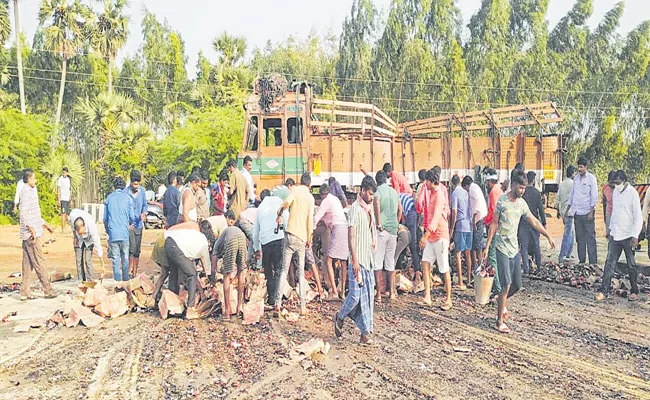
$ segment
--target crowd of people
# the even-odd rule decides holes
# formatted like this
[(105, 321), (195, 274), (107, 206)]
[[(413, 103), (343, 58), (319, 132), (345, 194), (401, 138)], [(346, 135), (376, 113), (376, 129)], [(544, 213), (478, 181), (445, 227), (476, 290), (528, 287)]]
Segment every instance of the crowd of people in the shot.
[[(251, 172), (253, 159), (245, 157), (241, 171), (233, 159), (218, 175), (218, 182), (211, 185), (208, 172), (195, 167), (186, 179), (184, 173), (169, 172), (166, 185), (158, 190), (165, 218), (165, 228), (154, 245), (152, 259), (162, 268), (153, 293), (158, 297), (167, 279), (169, 289), (178, 294), (182, 285), (188, 293), (187, 318), (196, 318), (197, 295), (203, 274), (214, 285), (219, 273), (223, 278), (223, 318), (227, 320), (242, 313), (244, 287), (249, 269), (262, 269), (267, 281), (267, 309), (279, 317), (287, 284), (295, 283), (300, 301), (300, 314), (307, 314), (305, 268), (310, 268), (321, 300), (344, 300), (334, 319), (334, 333), (340, 337), (344, 320), (349, 316), (361, 331), (361, 343), (372, 343), (374, 305), (396, 298), (396, 265), (406, 247), (415, 288), (424, 286), (423, 305), (432, 306), (433, 271), (440, 275), (445, 294), (439, 305), (444, 312), (452, 308), (452, 272), (456, 275), (456, 289), (463, 290), (472, 285), (475, 274), (486, 267), (494, 270), (493, 294), (498, 307), (495, 329), (503, 333), (509, 333), (507, 301), (522, 287), (522, 276), (531, 273), (530, 255), (538, 268), (542, 261), (540, 235), (547, 239), (551, 248), (556, 246), (546, 230), (546, 214), (541, 192), (535, 186), (537, 175), (518, 164), (503, 183), (494, 169), (483, 169), (484, 189), (470, 176), (451, 176), (449, 189), (441, 180), (442, 170), (438, 166), (418, 172), (419, 181), (414, 190), (407, 178), (388, 163), (372, 177), (367, 171), (352, 204), (334, 177), (319, 187), (319, 207), (311, 190), (311, 174), (303, 174), (298, 183), (288, 178), (284, 184), (257, 193)], [(597, 300), (604, 300), (610, 292), (614, 266), (623, 251), (626, 255), (631, 286), (630, 301), (639, 300), (634, 252), (641, 232), (647, 226), (649, 195), (641, 208), (638, 192), (628, 183), (625, 171), (613, 171), (602, 193), (608, 244), (608, 255)], [(114, 191), (106, 198), (103, 221), (108, 238), (108, 253), (116, 282), (137, 276), (147, 204), (140, 171), (133, 170), (127, 183), (120, 177), (114, 178)], [(587, 160), (580, 158), (577, 167), (569, 166), (557, 194), (557, 216), (565, 224), (558, 262), (571, 262), (575, 237), (579, 263), (597, 264), (595, 213), (599, 191), (595, 176), (587, 170)], [(47, 278), (41, 249), (43, 229), (53, 230), (41, 217), (34, 171), (25, 170), (16, 192), (16, 206), (20, 205), (20, 235), (23, 242), (23, 299), (30, 299), (29, 271), (34, 269), (48, 297), (55, 295)], [(62, 216), (72, 228), (78, 275), (84, 281), (93, 280), (92, 251), (101, 259), (103, 254), (98, 228), (89, 212), (69, 208), (70, 192), (69, 176), (64, 168), (58, 190)], [(236, 307), (231, 307), (231, 289), (237, 291)], [(324, 276), (320, 276), (317, 260), (323, 263)], [(450, 260), (455, 260), (456, 270), (452, 271)], [(318, 241), (320, 252), (313, 251)]]

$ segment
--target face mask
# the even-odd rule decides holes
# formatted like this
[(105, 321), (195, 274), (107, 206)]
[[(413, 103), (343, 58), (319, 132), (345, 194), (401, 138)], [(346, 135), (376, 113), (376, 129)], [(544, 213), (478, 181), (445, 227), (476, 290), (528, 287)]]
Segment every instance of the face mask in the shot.
[(615, 189), (619, 191), (620, 192), (624, 191), (625, 185), (624, 183), (620, 183), (622, 184), (615, 185)]

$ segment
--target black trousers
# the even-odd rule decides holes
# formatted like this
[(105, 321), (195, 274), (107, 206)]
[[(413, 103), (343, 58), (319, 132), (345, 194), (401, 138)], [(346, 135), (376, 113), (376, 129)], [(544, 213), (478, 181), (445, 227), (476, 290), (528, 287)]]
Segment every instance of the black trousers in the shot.
[(627, 266), (631, 287), (631, 293), (638, 294), (639, 292), (637, 280), (638, 280), (638, 272), (636, 266), (634, 249), (632, 243), (632, 238), (625, 239), (621, 241), (615, 241), (610, 237), (608, 247), (609, 251), (605, 265), (602, 284), (600, 291), (605, 294), (609, 293), (611, 289), (611, 280), (615, 271), (615, 267), (619, 259), (622, 252), (625, 252), (627, 262)]
[(592, 264), (598, 264), (597, 255), (595, 224), (595, 219), (590, 220), (587, 215), (578, 215), (576, 214), (574, 218), (577, 247), (578, 253), (579, 263), (585, 264), (588, 253), (589, 263)]
[(196, 265), (195, 261), (186, 257), (173, 239), (169, 236), (165, 241), (164, 249), (170, 271), (170, 278), (169, 287), (174, 293), (179, 294), (179, 279), (182, 277), (185, 287), (188, 292), (188, 307), (193, 307), (195, 299), (197, 283), (197, 278)]
[(265, 277), (267, 281), (267, 294), (268, 296), (267, 303), (271, 305), (276, 304), (276, 297), (282, 266), (283, 244), (282, 238), (262, 245), (262, 264)]
[(522, 223), (519, 228), (518, 235), (518, 239), (519, 241), (523, 272), (527, 275), (530, 271), (529, 253), (533, 252), (535, 263), (538, 268), (541, 266), (541, 258), (540, 235), (530, 224), (524, 224)]

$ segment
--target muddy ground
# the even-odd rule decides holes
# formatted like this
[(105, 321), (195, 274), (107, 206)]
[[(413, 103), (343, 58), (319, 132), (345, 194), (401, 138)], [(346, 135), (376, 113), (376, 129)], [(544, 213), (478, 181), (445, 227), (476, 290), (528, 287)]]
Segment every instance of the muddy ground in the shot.
[[(526, 289), (511, 300), (511, 335), (501, 335), (493, 329), (495, 306), (478, 307), (473, 304), (473, 292), (454, 291), (454, 308), (447, 313), (419, 305), (419, 296), (402, 295), (392, 303), (375, 308), (375, 347), (357, 345), (358, 332), (348, 319), (342, 340), (334, 338), (331, 319), (341, 303), (310, 303), (311, 314), (294, 324), (265, 315), (259, 325), (249, 326), (212, 319), (190, 322), (174, 318), (163, 320), (155, 313), (134, 313), (109, 321), (95, 328), (58, 328), (13, 335), (13, 322), (0, 323), (0, 399), (59, 399), (112, 398), (116, 399), (301, 398), (326, 399), (356, 398), (517, 399), (637, 399), (650, 398), (650, 306), (645, 296), (637, 304), (618, 298), (596, 305), (591, 292), (550, 283), (525, 280)], [(316, 356), (311, 364), (284, 365), (277, 358), (286, 358), (291, 346), (318, 336), (333, 345), (329, 354)], [(7, 271), (20, 270), (19, 242), (11, 228), (0, 228), (0, 275), (6, 283)], [(52, 267), (72, 272), (68, 233), (49, 246), (46, 256)], [(143, 266), (153, 272), (148, 260), (149, 251), (143, 246)], [(152, 242), (156, 232), (146, 232), (144, 243)], [(556, 238), (561, 228), (550, 222)], [(435, 295), (440, 302), (443, 290), (437, 288)], [(11, 299), (4, 298), (0, 304), (13, 304)]]

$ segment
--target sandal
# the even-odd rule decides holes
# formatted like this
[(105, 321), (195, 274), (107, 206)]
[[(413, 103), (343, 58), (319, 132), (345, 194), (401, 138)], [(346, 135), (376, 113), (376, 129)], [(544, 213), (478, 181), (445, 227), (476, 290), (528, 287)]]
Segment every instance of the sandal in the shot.
[(503, 320), (505, 321), (509, 320), (510, 316), (510, 312), (506, 309), (505, 308), (503, 315)]
[(511, 331), (509, 327), (504, 323), (502, 323), (496, 327), (495, 328), (497, 331), (503, 334), (507, 334), (511, 333)]
[(449, 311), (452, 307), (452, 303), (450, 302), (445, 302), (439, 307), (444, 311)]
[(628, 301), (633, 302), (635, 302), (639, 300), (639, 298), (638, 294), (634, 293), (633, 293), (628, 297)]

